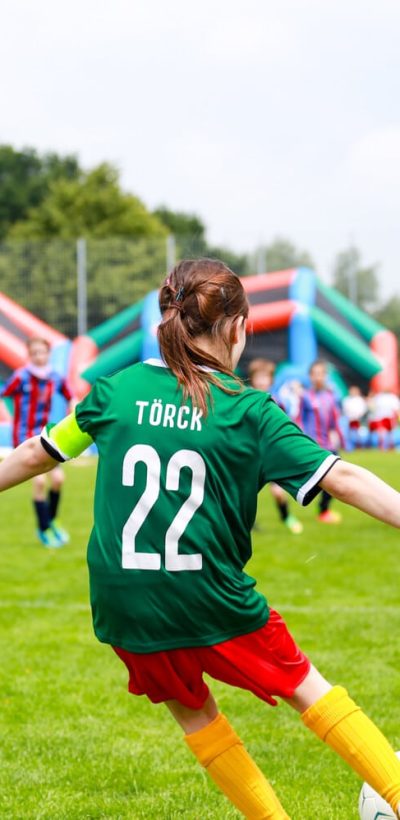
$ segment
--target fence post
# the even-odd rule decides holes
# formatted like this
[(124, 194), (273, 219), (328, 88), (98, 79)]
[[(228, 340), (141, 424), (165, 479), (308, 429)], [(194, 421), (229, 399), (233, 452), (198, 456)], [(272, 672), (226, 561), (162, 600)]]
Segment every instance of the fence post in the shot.
[(259, 246), (256, 253), (256, 268), (257, 274), (262, 274), (266, 272), (266, 255), (265, 246)]
[(78, 238), (76, 245), (77, 273), (77, 336), (84, 335), (87, 331), (87, 244), (85, 238)]
[(166, 239), (166, 269), (168, 274), (175, 266), (176, 264), (176, 243), (174, 234), (169, 234)]

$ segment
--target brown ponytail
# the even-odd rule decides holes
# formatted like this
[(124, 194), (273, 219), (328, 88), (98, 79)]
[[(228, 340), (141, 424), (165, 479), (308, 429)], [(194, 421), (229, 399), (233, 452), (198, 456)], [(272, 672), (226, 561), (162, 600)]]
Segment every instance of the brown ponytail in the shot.
[[(185, 399), (189, 398), (207, 414), (207, 400), (210, 390), (210, 383), (216, 384), (225, 392), (234, 393), (241, 388), (241, 382), (234, 374), (229, 361), (235, 332), (234, 326), (235, 320), (248, 315), (248, 302), (240, 279), (224, 264), (217, 260), (204, 258), (196, 260), (183, 260), (171, 272), (160, 289), (159, 299), (162, 321), (157, 330), (161, 353), (166, 364), (173, 372), (182, 386)], [(209, 335), (226, 346), (225, 362), (198, 347), (195, 338), (201, 335)], [(202, 369), (207, 367), (229, 375), (237, 382), (236, 390), (227, 386), (212, 373)]]

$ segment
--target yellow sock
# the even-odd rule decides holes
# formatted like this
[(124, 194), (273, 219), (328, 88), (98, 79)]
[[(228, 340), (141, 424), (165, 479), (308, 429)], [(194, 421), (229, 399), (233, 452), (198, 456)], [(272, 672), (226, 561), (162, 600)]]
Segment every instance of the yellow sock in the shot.
[(253, 761), (245, 749), (240, 739), (236, 734), (225, 717), (220, 713), (207, 727), (185, 736), (186, 743), (202, 765), (206, 768), (208, 773), (221, 790), (248, 820), (290, 820), (278, 800), (272, 788), (262, 773)]
[(350, 698), (343, 687), (335, 686), (302, 714), (303, 722), (334, 750), (391, 805), (396, 814), (400, 800), (400, 762), (387, 740), (374, 724)]

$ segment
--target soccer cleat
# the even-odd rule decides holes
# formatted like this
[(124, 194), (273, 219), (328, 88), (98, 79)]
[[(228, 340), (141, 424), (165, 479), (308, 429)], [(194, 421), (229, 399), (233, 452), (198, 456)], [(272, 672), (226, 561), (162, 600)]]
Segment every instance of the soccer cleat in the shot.
[(338, 513), (331, 510), (327, 510), (322, 512), (317, 516), (317, 520), (323, 523), (330, 524), (337, 524), (341, 522), (342, 516)]
[(296, 535), (303, 533), (303, 526), (299, 520), (293, 515), (289, 514), (284, 521), (284, 523), (291, 533)]
[(49, 527), (48, 529), (44, 530), (37, 530), (37, 536), (43, 545), (49, 548), (58, 548), (63, 546), (63, 542), (57, 537), (53, 530)]
[(50, 524), (50, 528), (55, 536), (57, 537), (61, 544), (65, 544), (69, 542), (70, 538), (69, 533), (63, 528), (58, 519), (54, 519)]

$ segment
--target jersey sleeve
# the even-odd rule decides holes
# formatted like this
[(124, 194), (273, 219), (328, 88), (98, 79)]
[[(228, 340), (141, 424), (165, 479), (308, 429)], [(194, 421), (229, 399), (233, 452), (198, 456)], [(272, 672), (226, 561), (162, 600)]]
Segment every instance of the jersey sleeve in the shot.
[(18, 372), (16, 372), (10, 377), (0, 390), (0, 397), (2, 398), (11, 397), (17, 394), (21, 391), (22, 380)]
[(92, 438), (79, 427), (74, 411), (56, 424), (48, 424), (42, 431), (40, 439), (42, 445), (51, 457), (60, 462), (64, 462), (76, 457), (86, 450), (93, 442)]
[(76, 406), (75, 411), (77, 422), (81, 430), (89, 434), (95, 440), (98, 431), (112, 420), (116, 420), (111, 408), (111, 399), (112, 391), (109, 380), (105, 377), (101, 377), (96, 381), (89, 394)]
[(319, 483), (339, 457), (324, 449), (302, 432), (275, 403), (271, 398), (265, 398), (261, 409), (259, 425), (262, 485), (272, 481), (277, 483), (303, 506), (309, 504), (320, 490)]
[(337, 405), (334, 400), (332, 403), (332, 429), (337, 435), (339, 439), (340, 445), (343, 449), (345, 445), (344, 437), (342, 430), (340, 426), (340, 412)]
[(66, 379), (61, 379), (59, 387), (59, 391), (62, 396), (68, 401), (71, 401), (73, 398), (73, 394), (71, 389)]

